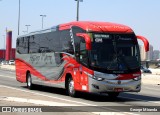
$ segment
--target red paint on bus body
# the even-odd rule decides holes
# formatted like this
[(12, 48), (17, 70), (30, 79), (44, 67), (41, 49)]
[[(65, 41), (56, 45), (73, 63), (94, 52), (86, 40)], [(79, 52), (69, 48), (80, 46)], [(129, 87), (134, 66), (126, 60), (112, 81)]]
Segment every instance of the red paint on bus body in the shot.
[(115, 32), (115, 33), (117, 32), (130, 33), (134, 31), (129, 27), (121, 24), (112, 23), (108, 22), (91, 22), (87, 21), (89, 22), (84, 21), (86, 22), (80, 21), (82, 22), (72, 22), (64, 24), (59, 25), (59, 30), (64, 30), (69, 29), (73, 26), (77, 26), (87, 31), (103, 32)]
[(139, 35), (135, 36), (138, 38), (136, 39), (139, 39), (143, 41), (145, 50), (146, 52), (149, 51), (149, 44), (148, 40), (144, 37)]
[(86, 44), (86, 48), (87, 50), (91, 50), (91, 40), (89, 35), (87, 34), (81, 33), (77, 33), (76, 35), (83, 38), (84, 39), (85, 39)]

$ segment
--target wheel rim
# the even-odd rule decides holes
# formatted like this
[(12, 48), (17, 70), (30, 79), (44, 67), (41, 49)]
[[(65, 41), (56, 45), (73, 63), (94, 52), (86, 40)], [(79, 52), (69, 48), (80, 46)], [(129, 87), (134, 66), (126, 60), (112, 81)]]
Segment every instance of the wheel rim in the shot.
[(69, 83), (69, 91), (71, 94), (74, 93), (74, 83), (72, 79)]

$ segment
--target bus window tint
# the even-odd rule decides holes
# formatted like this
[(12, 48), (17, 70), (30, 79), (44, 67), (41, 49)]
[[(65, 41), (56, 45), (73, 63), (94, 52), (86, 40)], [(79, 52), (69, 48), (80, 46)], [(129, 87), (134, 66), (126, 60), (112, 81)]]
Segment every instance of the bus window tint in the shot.
[(72, 54), (74, 53), (73, 46), (71, 42), (71, 37), (69, 31), (70, 30), (65, 30), (61, 32), (60, 40), (62, 47), (62, 52), (66, 52)]
[(34, 35), (36, 36), (31, 36), (29, 40), (29, 53), (38, 53), (39, 47), (39, 35)]

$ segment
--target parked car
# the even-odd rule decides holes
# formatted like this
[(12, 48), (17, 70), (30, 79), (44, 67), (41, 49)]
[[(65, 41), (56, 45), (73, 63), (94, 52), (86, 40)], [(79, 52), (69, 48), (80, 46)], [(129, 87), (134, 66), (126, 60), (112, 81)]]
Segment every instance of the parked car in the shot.
[(3, 61), (2, 60), (1, 65), (7, 65), (9, 63), (7, 61)]
[(15, 65), (15, 61), (13, 60), (9, 60), (9, 65)]
[(141, 72), (144, 73), (152, 73), (151, 70), (148, 69), (148, 68), (141, 66)]

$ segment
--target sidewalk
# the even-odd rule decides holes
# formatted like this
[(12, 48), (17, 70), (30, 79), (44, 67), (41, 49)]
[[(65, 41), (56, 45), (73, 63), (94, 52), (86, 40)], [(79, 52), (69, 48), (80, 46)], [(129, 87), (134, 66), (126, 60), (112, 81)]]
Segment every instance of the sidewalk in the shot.
[(1, 70), (2, 69), (15, 71), (13, 70), (15, 70), (15, 65), (0, 65)]
[(160, 85), (160, 75), (146, 74), (142, 74), (142, 84), (146, 84), (155, 85)]

